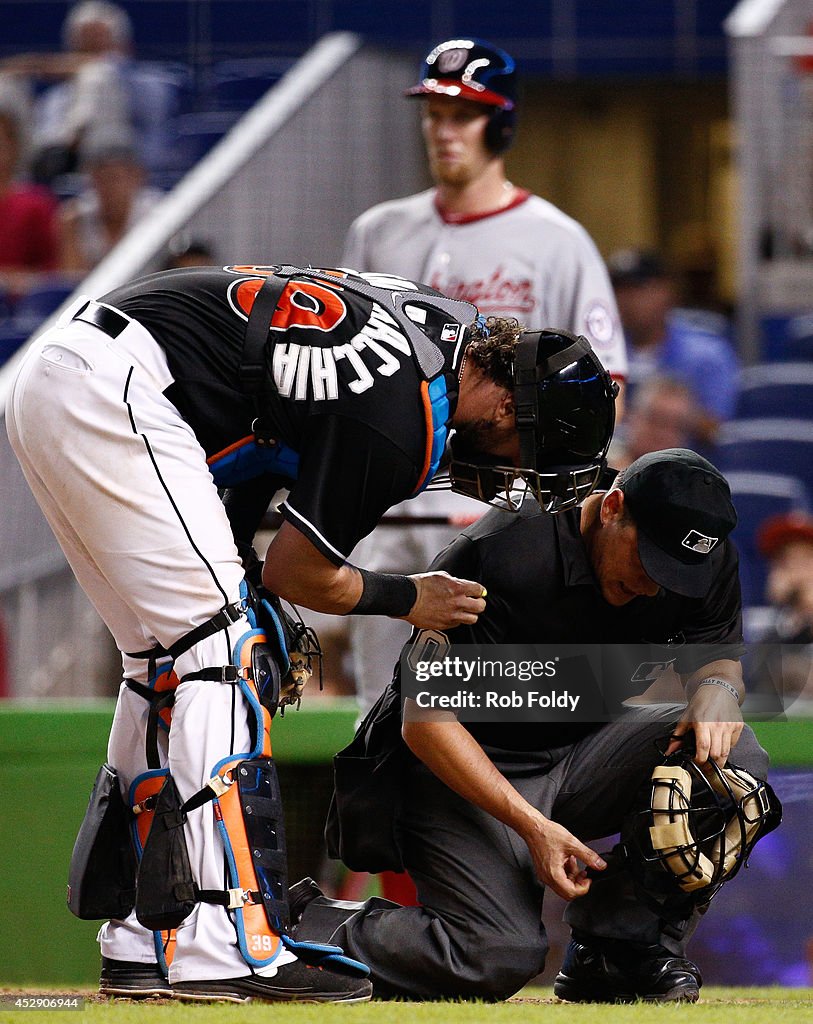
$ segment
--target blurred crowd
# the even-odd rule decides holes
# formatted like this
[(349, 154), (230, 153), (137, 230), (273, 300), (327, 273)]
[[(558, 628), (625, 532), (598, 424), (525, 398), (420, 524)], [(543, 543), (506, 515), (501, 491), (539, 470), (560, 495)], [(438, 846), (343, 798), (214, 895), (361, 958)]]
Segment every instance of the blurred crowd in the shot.
[[(74, 288), (161, 199), (164, 189), (182, 175), (173, 118), (179, 105), (179, 86), (166, 66), (138, 60), (133, 51), (132, 28), (126, 10), (106, 0), (82, 0), (71, 8), (64, 22), (61, 51), (15, 55), (0, 62), (0, 363), (9, 357), (45, 317), (55, 310)], [(168, 266), (181, 253), (176, 251), (165, 254)]]

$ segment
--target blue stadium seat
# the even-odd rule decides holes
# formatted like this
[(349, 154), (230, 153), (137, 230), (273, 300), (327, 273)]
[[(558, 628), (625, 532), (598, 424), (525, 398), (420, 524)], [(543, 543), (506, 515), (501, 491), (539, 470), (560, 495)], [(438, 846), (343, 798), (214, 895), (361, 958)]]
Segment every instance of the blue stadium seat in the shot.
[(733, 471), (726, 474), (730, 485), (734, 504), (738, 515), (738, 524), (732, 535), (740, 555), (740, 575), (744, 607), (760, 606), (765, 604), (765, 588), (766, 566), (756, 547), (756, 535), (760, 525), (769, 517), (786, 513), (794, 509), (808, 510), (810, 506), (810, 495), (800, 480), (795, 477), (772, 473), (744, 471)]
[(293, 58), (273, 58), (259, 59), (247, 58), (222, 61), (214, 65), (212, 75), (213, 95), (218, 108), (226, 110), (247, 110), (257, 102), (268, 90), (294, 63)]
[(23, 330), (12, 321), (8, 321), (0, 324), (0, 365), (6, 362), (27, 340), (30, 335), (28, 331)]
[(177, 170), (188, 171), (201, 159), (205, 156), (235, 123), (239, 115), (232, 111), (215, 110), (198, 112), (181, 115), (173, 121), (173, 128), (176, 138), (176, 150)]
[(16, 303), (14, 312), (13, 323), (17, 329), (30, 334), (70, 296), (76, 287), (75, 282), (57, 278), (50, 278), (32, 289)]
[(808, 313), (791, 318), (786, 326), (784, 343), (782, 349), (782, 358), (793, 361), (813, 361), (813, 314)]
[(785, 362), (754, 365), (743, 370), (740, 376), (735, 419), (749, 419), (783, 417), (813, 420), (813, 363), (801, 362)]
[(168, 94), (166, 116), (171, 117), (193, 109), (195, 97), (195, 83), (193, 70), (189, 65), (174, 61), (140, 61), (139, 66), (147, 73), (163, 83)]
[(813, 493), (813, 421), (794, 418), (761, 418), (731, 421), (722, 427), (713, 460), (725, 474), (735, 471), (773, 473), (795, 477), (802, 481), (809, 492)]

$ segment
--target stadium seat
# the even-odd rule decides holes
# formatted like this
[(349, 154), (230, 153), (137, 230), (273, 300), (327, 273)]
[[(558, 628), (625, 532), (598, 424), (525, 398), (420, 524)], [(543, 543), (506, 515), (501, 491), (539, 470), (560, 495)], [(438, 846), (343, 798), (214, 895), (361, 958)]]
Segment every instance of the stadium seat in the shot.
[(793, 418), (813, 420), (813, 363), (803, 362), (785, 362), (755, 365), (743, 370), (740, 376), (735, 419), (751, 419), (793, 416)]
[(794, 361), (813, 361), (813, 313), (808, 313), (791, 318), (786, 325), (784, 342), (782, 348), (782, 357), (787, 360)]
[(51, 278), (34, 288), (26, 295), (19, 299), (14, 309), (13, 323), (18, 329), (32, 333), (40, 326), (46, 317), (51, 315), (73, 292), (76, 287), (76, 282), (63, 280), (59, 278)]
[(31, 333), (18, 327), (13, 321), (8, 321), (0, 324), (0, 365), (6, 362), (27, 340)]
[(294, 63), (291, 58), (248, 59), (223, 60), (214, 66), (212, 76), (214, 100), (218, 108), (225, 110), (247, 110), (257, 102), (268, 90)]
[(0, 324), (2, 324), (13, 315), (13, 299), (11, 295), (3, 289), (2, 285), (0, 285)]
[(30, 334), (70, 296), (76, 287), (75, 282), (56, 278), (50, 278), (32, 289), (16, 303), (12, 322), (18, 330)]
[(176, 158), (178, 170), (188, 171), (213, 148), (234, 124), (239, 115), (232, 111), (215, 110), (198, 112), (181, 115), (173, 121), (173, 128), (176, 139)]
[(735, 471), (747, 472), (774, 473), (798, 478), (809, 492), (813, 493), (813, 423), (809, 420), (794, 418), (761, 418), (731, 421), (722, 427), (713, 460), (720, 469), (727, 475)]
[(771, 516), (783, 514), (795, 509), (809, 510), (810, 506), (810, 493), (797, 477), (765, 472), (733, 471), (726, 474), (731, 488), (732, 496), (738, 517), (738, 522), (732, 536), (740, 555), (740, 576), (744, 606), (749, 607), (765, 605), (764, 588), (765, 584), (766, 566), (756, 547), (756, 535), (761, 523)]

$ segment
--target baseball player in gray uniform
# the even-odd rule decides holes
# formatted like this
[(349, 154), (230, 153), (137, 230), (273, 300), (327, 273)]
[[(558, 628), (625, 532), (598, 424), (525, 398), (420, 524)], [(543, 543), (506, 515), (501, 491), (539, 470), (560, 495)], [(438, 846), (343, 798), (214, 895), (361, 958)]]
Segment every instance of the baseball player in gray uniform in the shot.
[[(481, 40), (450, 39), (434, 47), (423, 62), (419, 82), (407, 94), (424, 100), (422, 126), (434, 187), (418, 194), (376, 205), (356, 219), (349, 230), (341, 263), (362, 270), (380, 269), (427, 282), (447, 295), (472, 301), (485, 313), (513, 316), (532, 329), (555, 326), (586, 336), (605, 367), (616, 380), (623, 381), (628, 363), (610, 278), (595, 245), (583, 227), (551, 203), (509, 182), (503, 157), (515, 134), (517, 82), (514, 60), (502, 50)], [(415, 526), (382, 526), (366, 539), (356, 556), (380, 571), (417, 571), (424, 568), (460, 527), (482, 514), (478, 505), (459, 495), (434, 492), (391, 509), (390, 516), (415, 518)], [(380, 617), (350, 623), (357, 689), (362, 710), (367, 711), (387, 680), (380, 666), (393, 664), (410, 633), (406, 623)]]

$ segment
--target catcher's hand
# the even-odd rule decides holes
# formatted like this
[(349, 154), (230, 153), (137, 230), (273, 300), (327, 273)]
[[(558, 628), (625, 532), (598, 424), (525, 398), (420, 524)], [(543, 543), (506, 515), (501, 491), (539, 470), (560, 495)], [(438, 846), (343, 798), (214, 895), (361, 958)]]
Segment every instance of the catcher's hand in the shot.
[(252, 588), (251, 599), (258, 627), (263, 630), (273, 650), (281, 673), (278, 707), (283, 715), (285, 707), (293, 705), (300, 706), (305, 687), (313, 674), (315, 659), (319, 665), (320, 690), (322, 685), (321, 672), (322, 651), (316, 632), (302, 621), (297, 609), (292, 605), (294, 616), (283, 608), (278, 596), (261, 585)]
[(289, 653), (290, 668), (288, 673), (281, 682), (279, 705), (281, 709), (294, 703), (299, 707), (304, 690), (313, 673), (311, 656), (297, 651), (293, 651)]

